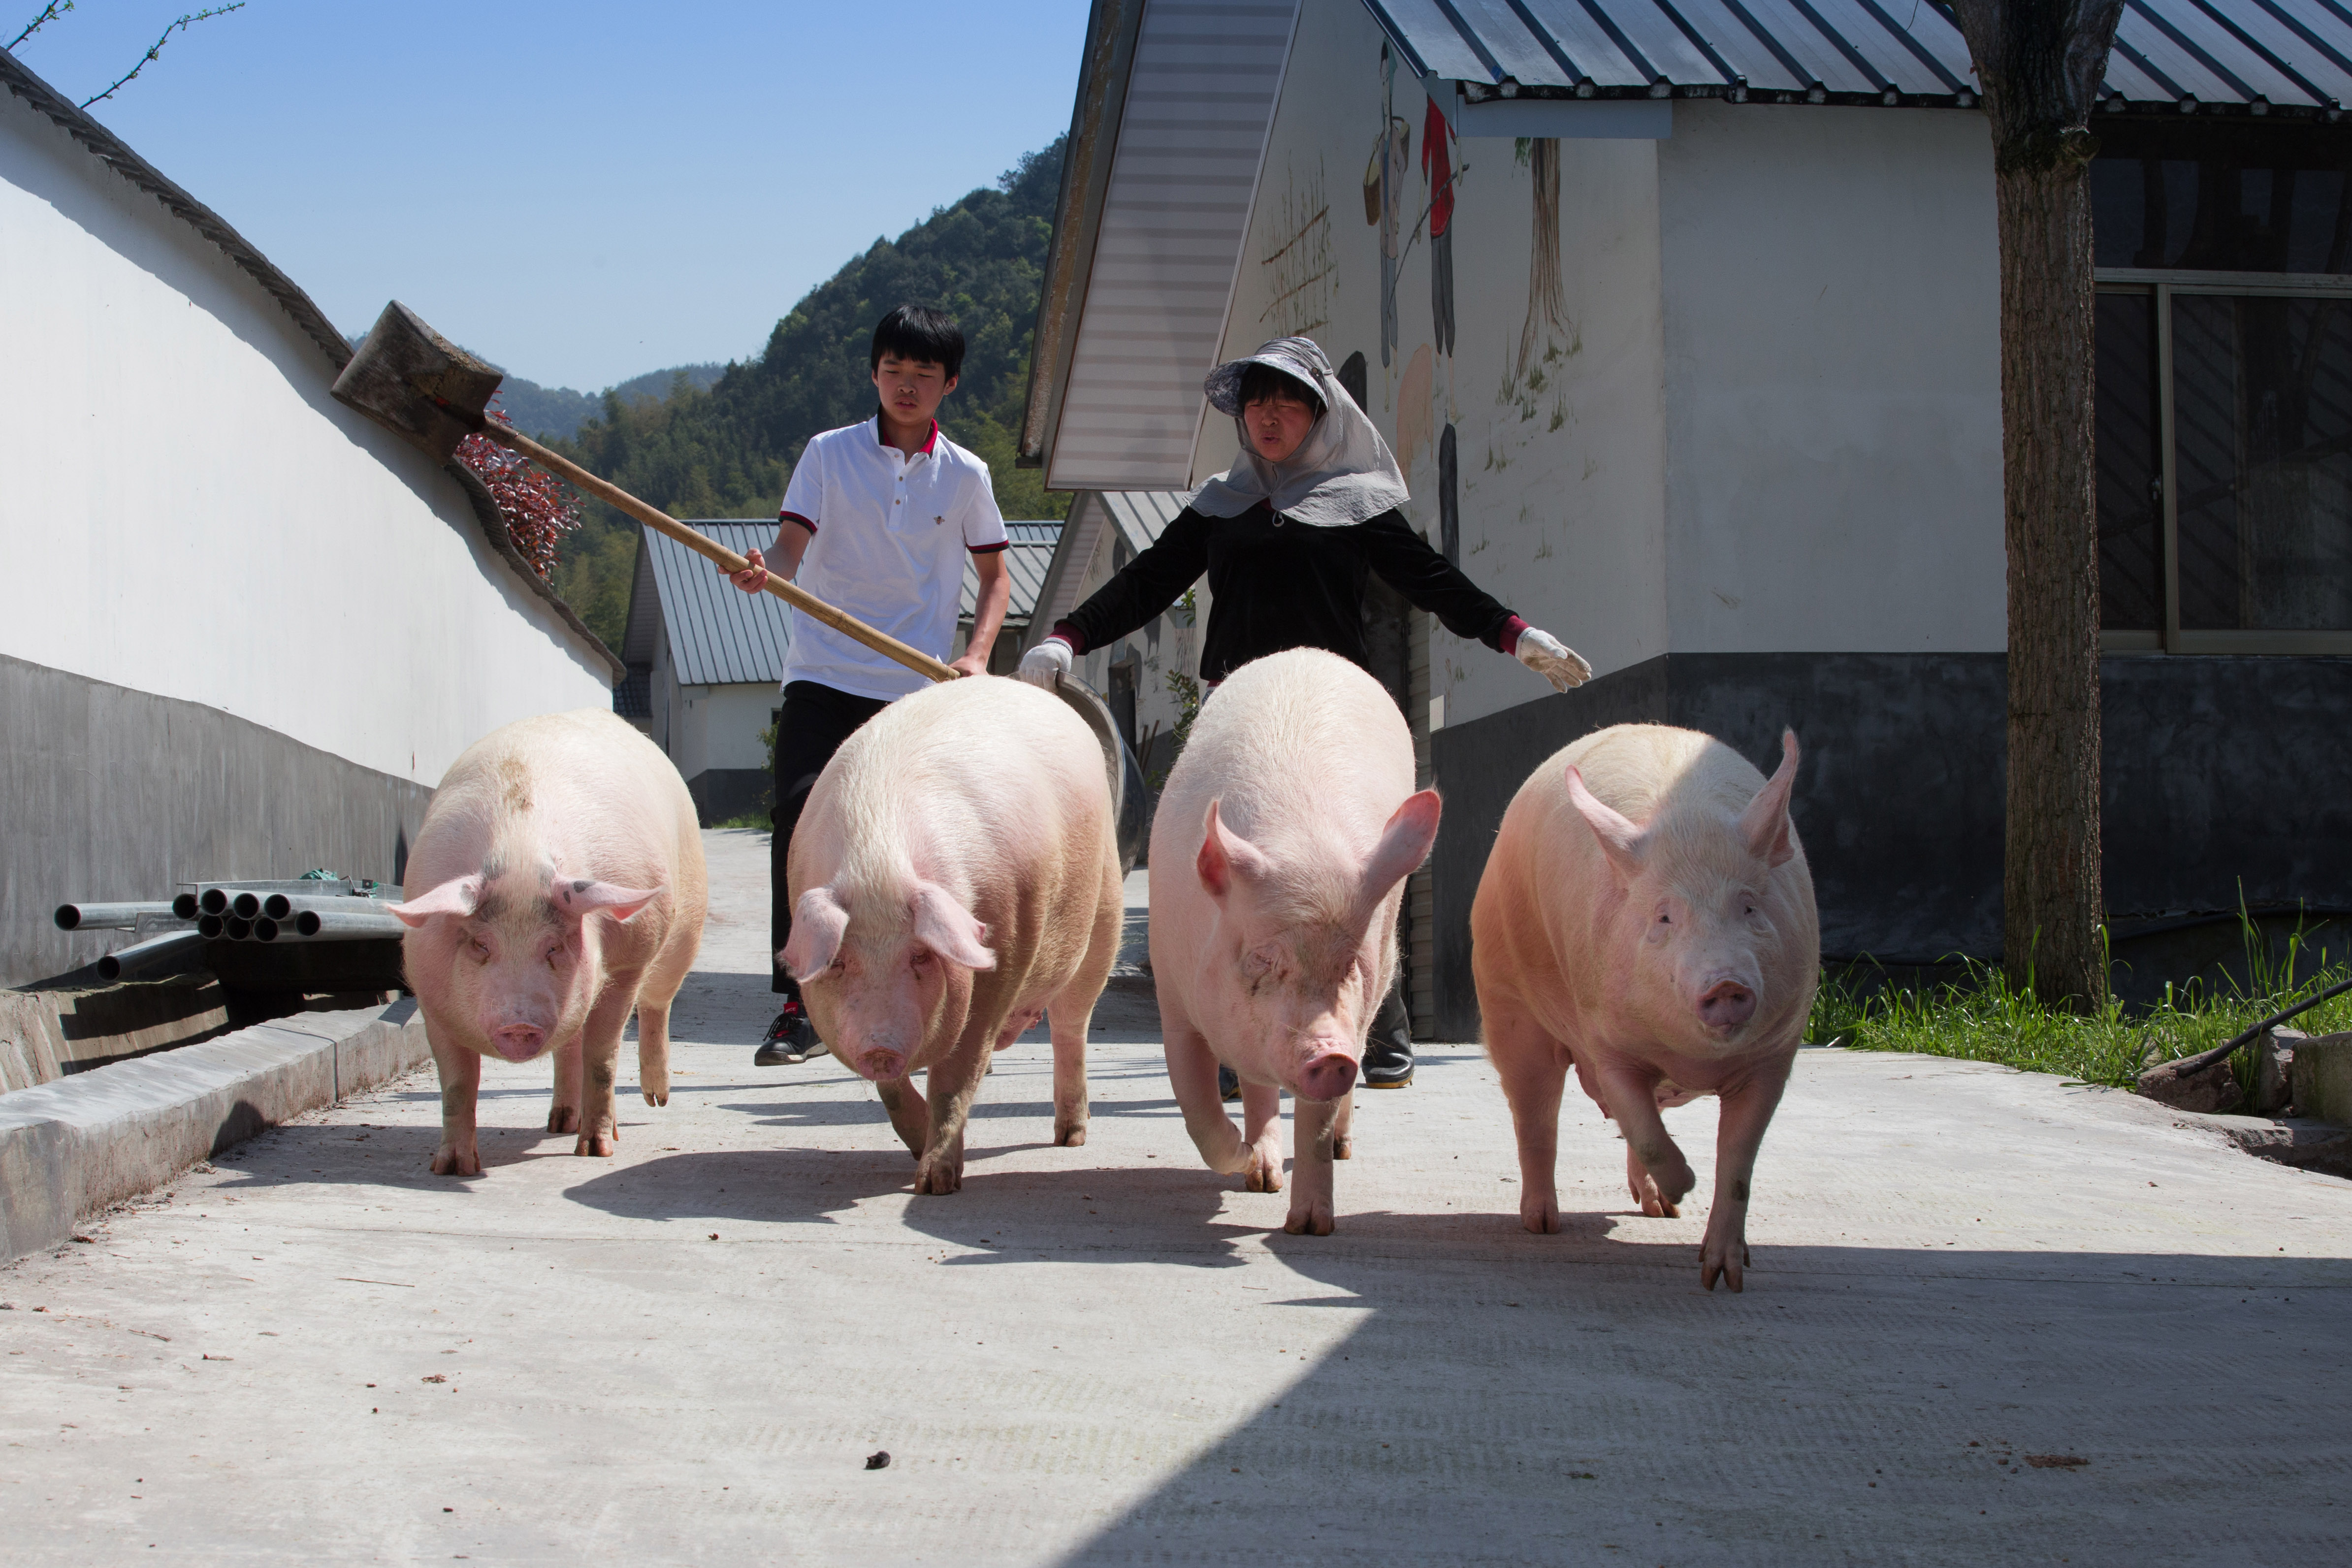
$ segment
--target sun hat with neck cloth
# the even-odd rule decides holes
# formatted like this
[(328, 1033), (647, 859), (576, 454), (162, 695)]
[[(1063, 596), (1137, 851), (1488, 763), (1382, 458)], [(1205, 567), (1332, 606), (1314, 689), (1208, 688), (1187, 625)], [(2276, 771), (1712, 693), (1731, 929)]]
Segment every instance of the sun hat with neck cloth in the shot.
[[(1309, 338), (1293, 336), (1270, 340), (1247, 356), (1221, 364), (1205, 378), (1202, 388), (1211, 404), (1234, 419), (1242, 450), (1229, 472), (1201, 486), (1189, 504), (1202, 516), (1232, 518), (1265, 502), (1279, 517), (1315, 527), (1341, 527), (1360, 523), (1406, 503), (1410, 494), (1392, 454), (1370, 421), (1339, 381), (1324, 350)], [(1322, 402), (1324, 412), (1288, 459), (1273, 464), (1255, 454), (1243, 421), (1239, 390), (1245, 371), (1252, 365), (1265, 365), (1297, 382)]]

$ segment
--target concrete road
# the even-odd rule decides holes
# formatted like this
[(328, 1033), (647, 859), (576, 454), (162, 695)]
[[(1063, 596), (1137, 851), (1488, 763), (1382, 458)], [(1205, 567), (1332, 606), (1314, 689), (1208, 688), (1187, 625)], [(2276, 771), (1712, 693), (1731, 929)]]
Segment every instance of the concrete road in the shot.
[[(542, 1133), (548, 1071), (489, 1066), (480, 1180), (429, 1176), (437, 1109), (431, 1073), (268, 1134), (62, 1249), (0, 1271), (0, 1505), (9, 1562), (900, 1563), (2325, 1563), (2352, 1556), (2346, 1410), (2352, 1407), (2352, 1185), (2259, 1163), (2125, 1096), (1979, 1066), (1836, 1051), (1807, 1052), (1759, 1166), (1747, 1292), (1698, 1290), (1699, 1215), (1665, 1222), (1628, 1213), (1618, 1142), (1580, 1100), (1563, 1136), (1564, 1234), (1520, 1231), (1511, 1135), (1493, 1076), (1471, 1047), (1429, 1048), (1414, 1088), (1364, 1097), (1333, 1238), (1284, 1236), (1284, 1197), (1246, 1194), (1200, 1168), (1165, 1089), (1148, 999), (1114, 996), (1097, 1036), (1092, 1141), (1053, 1148), (1045, 1047), (1010, 1050), (982, 1091), (962, 1193), (920, 1200), (871, 1089), (834, 1064), (754, 1071), (750, 1045), (765, 1019), (763, 840), (712, 834), (719, 921), (679, 1013), (679, 1072), (670, 1105), (626, 1109), (621, 1156), (591, 1163)], [(1669, 1113), (1706, 1179), (1713, 1107)]]

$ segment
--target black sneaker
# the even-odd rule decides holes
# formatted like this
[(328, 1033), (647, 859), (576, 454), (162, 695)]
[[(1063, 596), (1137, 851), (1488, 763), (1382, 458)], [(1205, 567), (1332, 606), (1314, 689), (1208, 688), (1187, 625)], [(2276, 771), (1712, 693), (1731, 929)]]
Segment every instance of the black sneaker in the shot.
[(1217, 1078), (1221, 1101), (1231, 1103), (1243, 1098), (1240, 1082), (1234, 1069), (1220, 1062)]
[(798, 998), (788, 998), (764, 1035), (752, 1061), (757, 1068), (797, 1064), (825, 1051)]

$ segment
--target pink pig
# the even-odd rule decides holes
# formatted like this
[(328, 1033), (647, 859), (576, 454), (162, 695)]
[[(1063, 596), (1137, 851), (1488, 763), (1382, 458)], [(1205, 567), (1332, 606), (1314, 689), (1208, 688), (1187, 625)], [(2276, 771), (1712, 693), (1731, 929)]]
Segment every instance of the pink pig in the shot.
[[(895, 1128), (917, 1158), (916, 1192), (942, 1195), (961, 1190), (966, 1120), (990, 1056), (1050, 1013), (1057, 1145), (1083, 1145), (1088, 1118), (1085, 1056), (1090, 1018), (1114, 963), (1125, 910), (1103, 751), (1087, 724), (1055, 695), (1011, 679), (969, 676), (899, 699), (856, 732), (820, 774), (793, 836), (787, 872), (794, 921), (781, 959), (802, 983), (811, 1019), (836, 1059), (876, 1083)], [(909, 1079), (927, 1073), (920, 1095)]]
[(1555, 1175), (1559, 1113), (1567, 1069), (1625, 1134), (1631, 1193), (1648, 1216), (1674, 1216), (1696, 1179), (1658, 1113), (1707, 1092), (1721, 1096), (1715, 1190), (1702, 1249), (1702, 1284), (1742, 1289), (1749, 1186), (1757, 1155), (1801, 1040), (1819, 975), (1819, 928), (1810, 873), (1788, 811), (1800, 752), (1793, 733), (1784, 733), (1782, 762), (1769, 780), (1729, 748), (1699, 732), (1635, 724), (1599, 730), (1552, 756), (1524, 783), (1505, 814), (1473, 906), (1474, 973), (1487, 1046), (1513, 1113), (1520, 1155), (1522, 1224), (1538, 1234), (1559, 1230)]
[(476, 742), (448, 769), (427, 811), (405, 870), (406, 886), (425, 891), (391, 909), (404, 922), (404, 967), (424, 1013), (442, 1085), (443, 1139), (431, 1165), (435, 1174), (480, 1175), (476, 1117), (483, 1054), (520, 1062), (555, 1052), (555, 1089), (548, 1132), (577, 1132), (576, 1155), (615, 1153), (614, 1075), (621, 1040), (633, 1009), (639, 1019), (641, 1085), (648, 1104), (667, 1103), (668, 1009), (695, 959), (706, 911), (706, 873), (694, 805), (675, 767), (649, 740), (607, 710), (585, 709), (517, 721)]
[[(1192, 1138), (1213, 1171), (1244, 1174), (1249, 1191), (1280, 1190), (1279, 1094), (1296, 1098), (1295, 1186), (1285, 1228), (1293, 1233), (1330, 1234), (1334, 1225), (1334, 1159), (1349, 1157), (1351, 1096), (1370, 1025), (1395, 974), (1397, 912), (1403, 881), (1429, 853), (1441, 812), (1435, 791), (1416, 791), (1411, 736), (1391, 696), (1364, 671), (1328, 652), (1301, 648), (1254, 661), (1233, 674), (1203, 706), (1158, 805), (1152, 835), (1150, 942), (1171, 1081)], [(1242, 1079), (1246, 1135), (1223, 1113), (1215, 1080), (1220, 1060)]]

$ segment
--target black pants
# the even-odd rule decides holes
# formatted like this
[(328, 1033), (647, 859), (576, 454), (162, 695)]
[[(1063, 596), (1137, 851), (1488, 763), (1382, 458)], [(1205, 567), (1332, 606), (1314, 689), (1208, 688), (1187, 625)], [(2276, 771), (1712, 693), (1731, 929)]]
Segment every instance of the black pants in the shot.
[[(773, 756), (775, 803), (772, 810), (772, 956), (780, 953), (789, 940), (793, 918), (786, 872), (791, 839), (815, 781), (832, 758), (856, 729), (889, 705), (885, 701), (856, 696), (811, 681), (794, 681), (785, 685)], [(796, 997), (799, 989), (780, 961), (773, 961), (772, 991)]]

